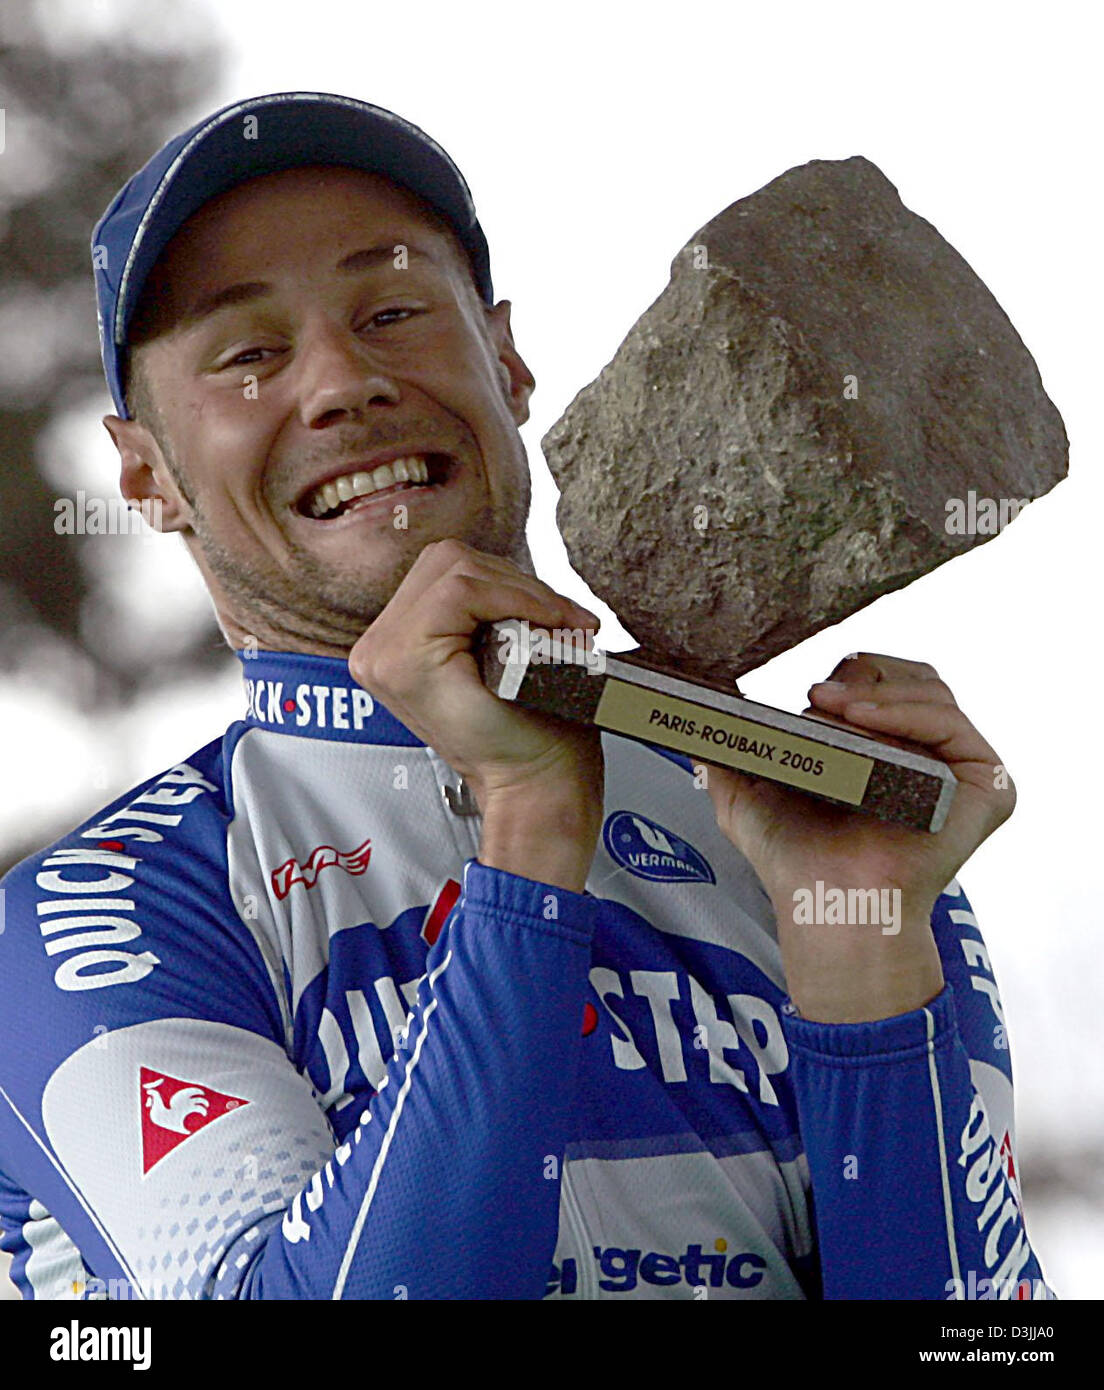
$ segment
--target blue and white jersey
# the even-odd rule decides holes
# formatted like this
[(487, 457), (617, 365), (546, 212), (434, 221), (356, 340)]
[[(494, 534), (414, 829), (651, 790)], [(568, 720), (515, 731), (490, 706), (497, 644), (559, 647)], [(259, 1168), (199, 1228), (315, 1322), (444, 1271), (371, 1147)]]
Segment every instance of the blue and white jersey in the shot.
[(607, 734), (604, 825), (583, 894), (479, 864), (480, 817), (457, 813), (455, 772), (352, 680), (342, 660), (266, 652), (244, 658), (248, 716), (187, 761), (135, 789), (5, 878), (0, 1041), (0, 1222), (19, 1288), (31, 1298), (918, 1298), (1049, 1295), (1024, 1229), (1016, 1178), (1011, 1071), (1004, 1017), (980, 929), (957, 882), (939, 897), (932, 919), (947, 985), (926, 1007), (878, 1022), (827, 1025), (801, 1019), (787, 999), (772, 906), (750, 865), (717, 828), (711, 801), (682, 757)]

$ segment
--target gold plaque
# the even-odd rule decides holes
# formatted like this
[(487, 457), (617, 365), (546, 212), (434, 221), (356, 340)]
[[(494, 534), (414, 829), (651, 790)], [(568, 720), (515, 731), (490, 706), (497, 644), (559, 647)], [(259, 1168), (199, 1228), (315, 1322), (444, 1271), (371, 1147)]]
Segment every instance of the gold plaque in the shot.
[(855, 806), (862, 804), (873, 765), (873, 759), (755, 724), (734, 715), (613, 678), (606, 679), (593, 721), (607, 730), (640, 739), (653, 741), (707, 761), (755, 774)]

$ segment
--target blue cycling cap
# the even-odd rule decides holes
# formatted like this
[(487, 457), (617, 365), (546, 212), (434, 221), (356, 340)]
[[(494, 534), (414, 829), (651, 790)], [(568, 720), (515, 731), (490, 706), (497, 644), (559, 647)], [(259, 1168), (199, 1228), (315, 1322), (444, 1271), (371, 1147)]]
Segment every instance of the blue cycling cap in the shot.
[(107, 382), (119, 416), (127, 418), (124, 395), (127, 334), (143, 286), (161, 253), (186, 220), (210, 199), (253, 177), (308, 164), (344, 165), (379, 174), (420, 196), (451, 224), (469, 258), (477, 288), (485, 303), (494, 303), (487, 244), (466, 181), (447, 153), (419, 128), (386, 109), (346, 97), (324, 93), (290, 92), (266, 95), (228, 105), (168, 142), (117, 194), (93, 230), (92, 245), (102, 359)]

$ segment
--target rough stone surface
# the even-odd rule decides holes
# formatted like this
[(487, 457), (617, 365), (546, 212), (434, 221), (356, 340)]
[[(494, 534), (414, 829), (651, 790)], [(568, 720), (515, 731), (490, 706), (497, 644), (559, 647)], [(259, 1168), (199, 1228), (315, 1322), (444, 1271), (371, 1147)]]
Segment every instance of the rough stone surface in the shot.
[(948, 499), (1036, 499), (1066, 475), (1068, 445), (1061, 417), (1044, 391), (1035, 363), (1003, 311), (972, 269), (929, 223), (905, 207), (893, 186), (871, 161), (857, 157), (800, 165), (725, 210), (699, 231), (674, 259), (670, 284), (633, 327), (613, 359), (541, 441), (561, 495), (557, 517), (572, 564), (645, 648), (663, 654), (686, 672), (733, 678), (991, 536), (948, 534)]

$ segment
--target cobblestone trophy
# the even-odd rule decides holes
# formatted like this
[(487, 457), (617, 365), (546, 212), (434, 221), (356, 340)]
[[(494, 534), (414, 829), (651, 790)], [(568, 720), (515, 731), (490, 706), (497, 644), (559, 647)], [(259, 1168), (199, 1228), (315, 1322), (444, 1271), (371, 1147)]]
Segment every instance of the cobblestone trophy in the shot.
[(933, 226), (903, 205), (893, 185), (869, 160), (857, 157), (799, 165), (726, 209), (695, 234), (674, 259), (670, 281), (595, 381), (581, 391), (541, 443), (561, 495), (557, 517), (572, 565), (642, 645), (629, 654), (584, 653), (522, 624), (495, 624), (483, 633), (479, 655), (485, 681), (505, 698), (764, 777), (901, 824), (938, 831), (957, 785), (948, 766), (928, 754), (809, 716), (796, 715), (745, 700), (734, 683), (740, 675), (989, 538), (1067, 474), (1068, 443), (1060, 415), (1044, 390), (1034, 360), (987, 287)]

